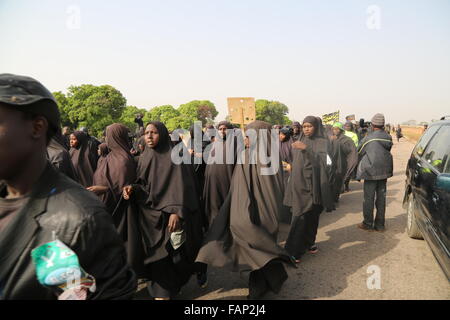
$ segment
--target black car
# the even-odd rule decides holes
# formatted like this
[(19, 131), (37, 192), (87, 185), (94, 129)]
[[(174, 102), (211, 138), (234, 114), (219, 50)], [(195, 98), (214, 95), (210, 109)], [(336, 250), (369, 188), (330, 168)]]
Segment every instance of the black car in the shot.
[(407, 212), (407, 232), (410, 237), (418, 239), (425, 239), (429, 245), (433, 253), (447, 277), (450, 281), (450, 243), (449, 239), (450, 229), (450, 120), (443, 120), (431, 124), (418, 142), (413, 151), (407, 165), (405, 193), (403, 205)]

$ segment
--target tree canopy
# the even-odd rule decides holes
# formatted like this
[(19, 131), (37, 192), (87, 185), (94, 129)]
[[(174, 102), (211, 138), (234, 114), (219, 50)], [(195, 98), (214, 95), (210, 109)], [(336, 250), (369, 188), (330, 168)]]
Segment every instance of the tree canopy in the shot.
[(288, 125), (293, 122), (286, 116), (289, 111), (288, 107), (284, 104), (280, 102), (276, 101), (272, 101), (261, 99), (255, 101), (256, 113), (256, 119), (270, 123), (274, 125), (276, 124), (283, 125)]
[(133, 133), (136, 128), (137, 128), (137, 124), (134, 121), (137, 114), (142, 114), (144, 117), (143, 121), (144, 120), (147, 113), (147, 109), (138, 108), (135, 106), (127, 106), (123, 111), (123, 112), (119, 120), (119, 122), (127, 126)]
[[(136, 128), (135, 118), (138, 113), (144, 115), (143, 122), (162, 121), (170, 131), (180, 128), (187, 129), (196, 121), (201, 121), (203, 126), (213, 123), (218, 114), (215, 105), (209, 100), (193, 100), (176, 108), (171, 105), (156, 106), (148, 110), (134, 106), (126, 106), (126, 99), (120, 91), (109, 85), (94, 86), (89, 83), (77, 86), (70, 86), (66, 95), (60, 91), (53, 93), (59, 107), (61, 114), (62, 126), (68, 126), (75, 130), (83, 126), (88, 128), (93, 136), (100, 137), (107, 126), (116, 122), (124, 124), (133, 132)], [(288, 107), (280, 102), (261, 99), (256, 101), (256, 119), (275, 124), (287, 125), (292, 123), (287, 116)]]
[(187, 117), (193, 121), (201, 121), (203, 126), (214, 121), (215, 117), (218, 115), (218, 111), (216, 110), (215, 105), (211, 102), (207, 100), (195, 100), (188, 103), (180, 105), (178, 109), (180, 114)]
[(218, 113), (213, 103), (206, 100), (203, 101), (195, 100), (188, 103), (180, 105), (177, 110), (173, 106), (169, 105), (158, 106), (151, 109), (146, 113), (144, 120), (145, 122), (152, 121), (160, 121), (165, 124), (169, 131), (172, 131), (179, 128), (188, 129), (196, 121), (202, 121), (202, 125), (212, 122)]
[(63, 121), (63, 125), (67, 125), (75, 129), (79, 128), (83, 126), (89, 128), (91, 134), (99, 137), (107, 126), (115, 122), (119, 122), (126, 105), (126, 100), (120, 91), (109, 85), (96, 86), (88, 84), (77, 86), (73, 86), (69, 87), (67, 96), (60, 92), (54, 94), (59, 106)]

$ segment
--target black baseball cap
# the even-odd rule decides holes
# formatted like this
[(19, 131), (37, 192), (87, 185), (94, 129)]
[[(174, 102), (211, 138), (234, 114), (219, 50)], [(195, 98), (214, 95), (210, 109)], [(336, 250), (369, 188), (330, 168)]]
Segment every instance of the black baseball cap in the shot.
[(0, 75), (0, 103), (7, 105), (14, 109), (27, 113), (44, 116), (47, 120), (49, 124), (49, 129), (55, 133), (60, 131), (60, 114), (57, 103), (50, 91), (38, 81), (30, 77), (4, 73)]

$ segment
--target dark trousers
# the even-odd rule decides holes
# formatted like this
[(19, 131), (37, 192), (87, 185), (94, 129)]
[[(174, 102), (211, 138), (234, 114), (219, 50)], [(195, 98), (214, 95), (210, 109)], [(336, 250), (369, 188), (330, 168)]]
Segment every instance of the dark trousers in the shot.
[[(384, 228), (385, 222), (386, 196), (386, 189), (387, 179), (382, 180), (364, 180), (364, 200), (363, 207), (364, 223), (367, 227)], [(374, 219), (373, 210), (374, 212), (374, 204), (377, 209), (375, 221)]]
[(316, 237), (319, 224), (319, 220), (320, 214), (323, 210), (323, 207), (321, 206), (314, 205), (312, 210), (307, 212), (300, 216), (294, 216), (291, 224), (291, 228), (285, 245), (285, 248), (290, 255), (298, 259), (312, 246), (315, 244)]

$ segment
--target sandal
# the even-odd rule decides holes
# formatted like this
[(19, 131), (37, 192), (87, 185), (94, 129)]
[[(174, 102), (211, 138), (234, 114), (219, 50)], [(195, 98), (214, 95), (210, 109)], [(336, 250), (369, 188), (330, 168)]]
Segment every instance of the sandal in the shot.
[(297, 257), (291, 256), (291, 260), (297, 264), (298, 264), (302, 261), (301, 260), (296, 258)]
[(318, 248), (317, 245), (314, 245), (309, 248), (309, 253), (312, 254), (316, 254), (318, 252)]

